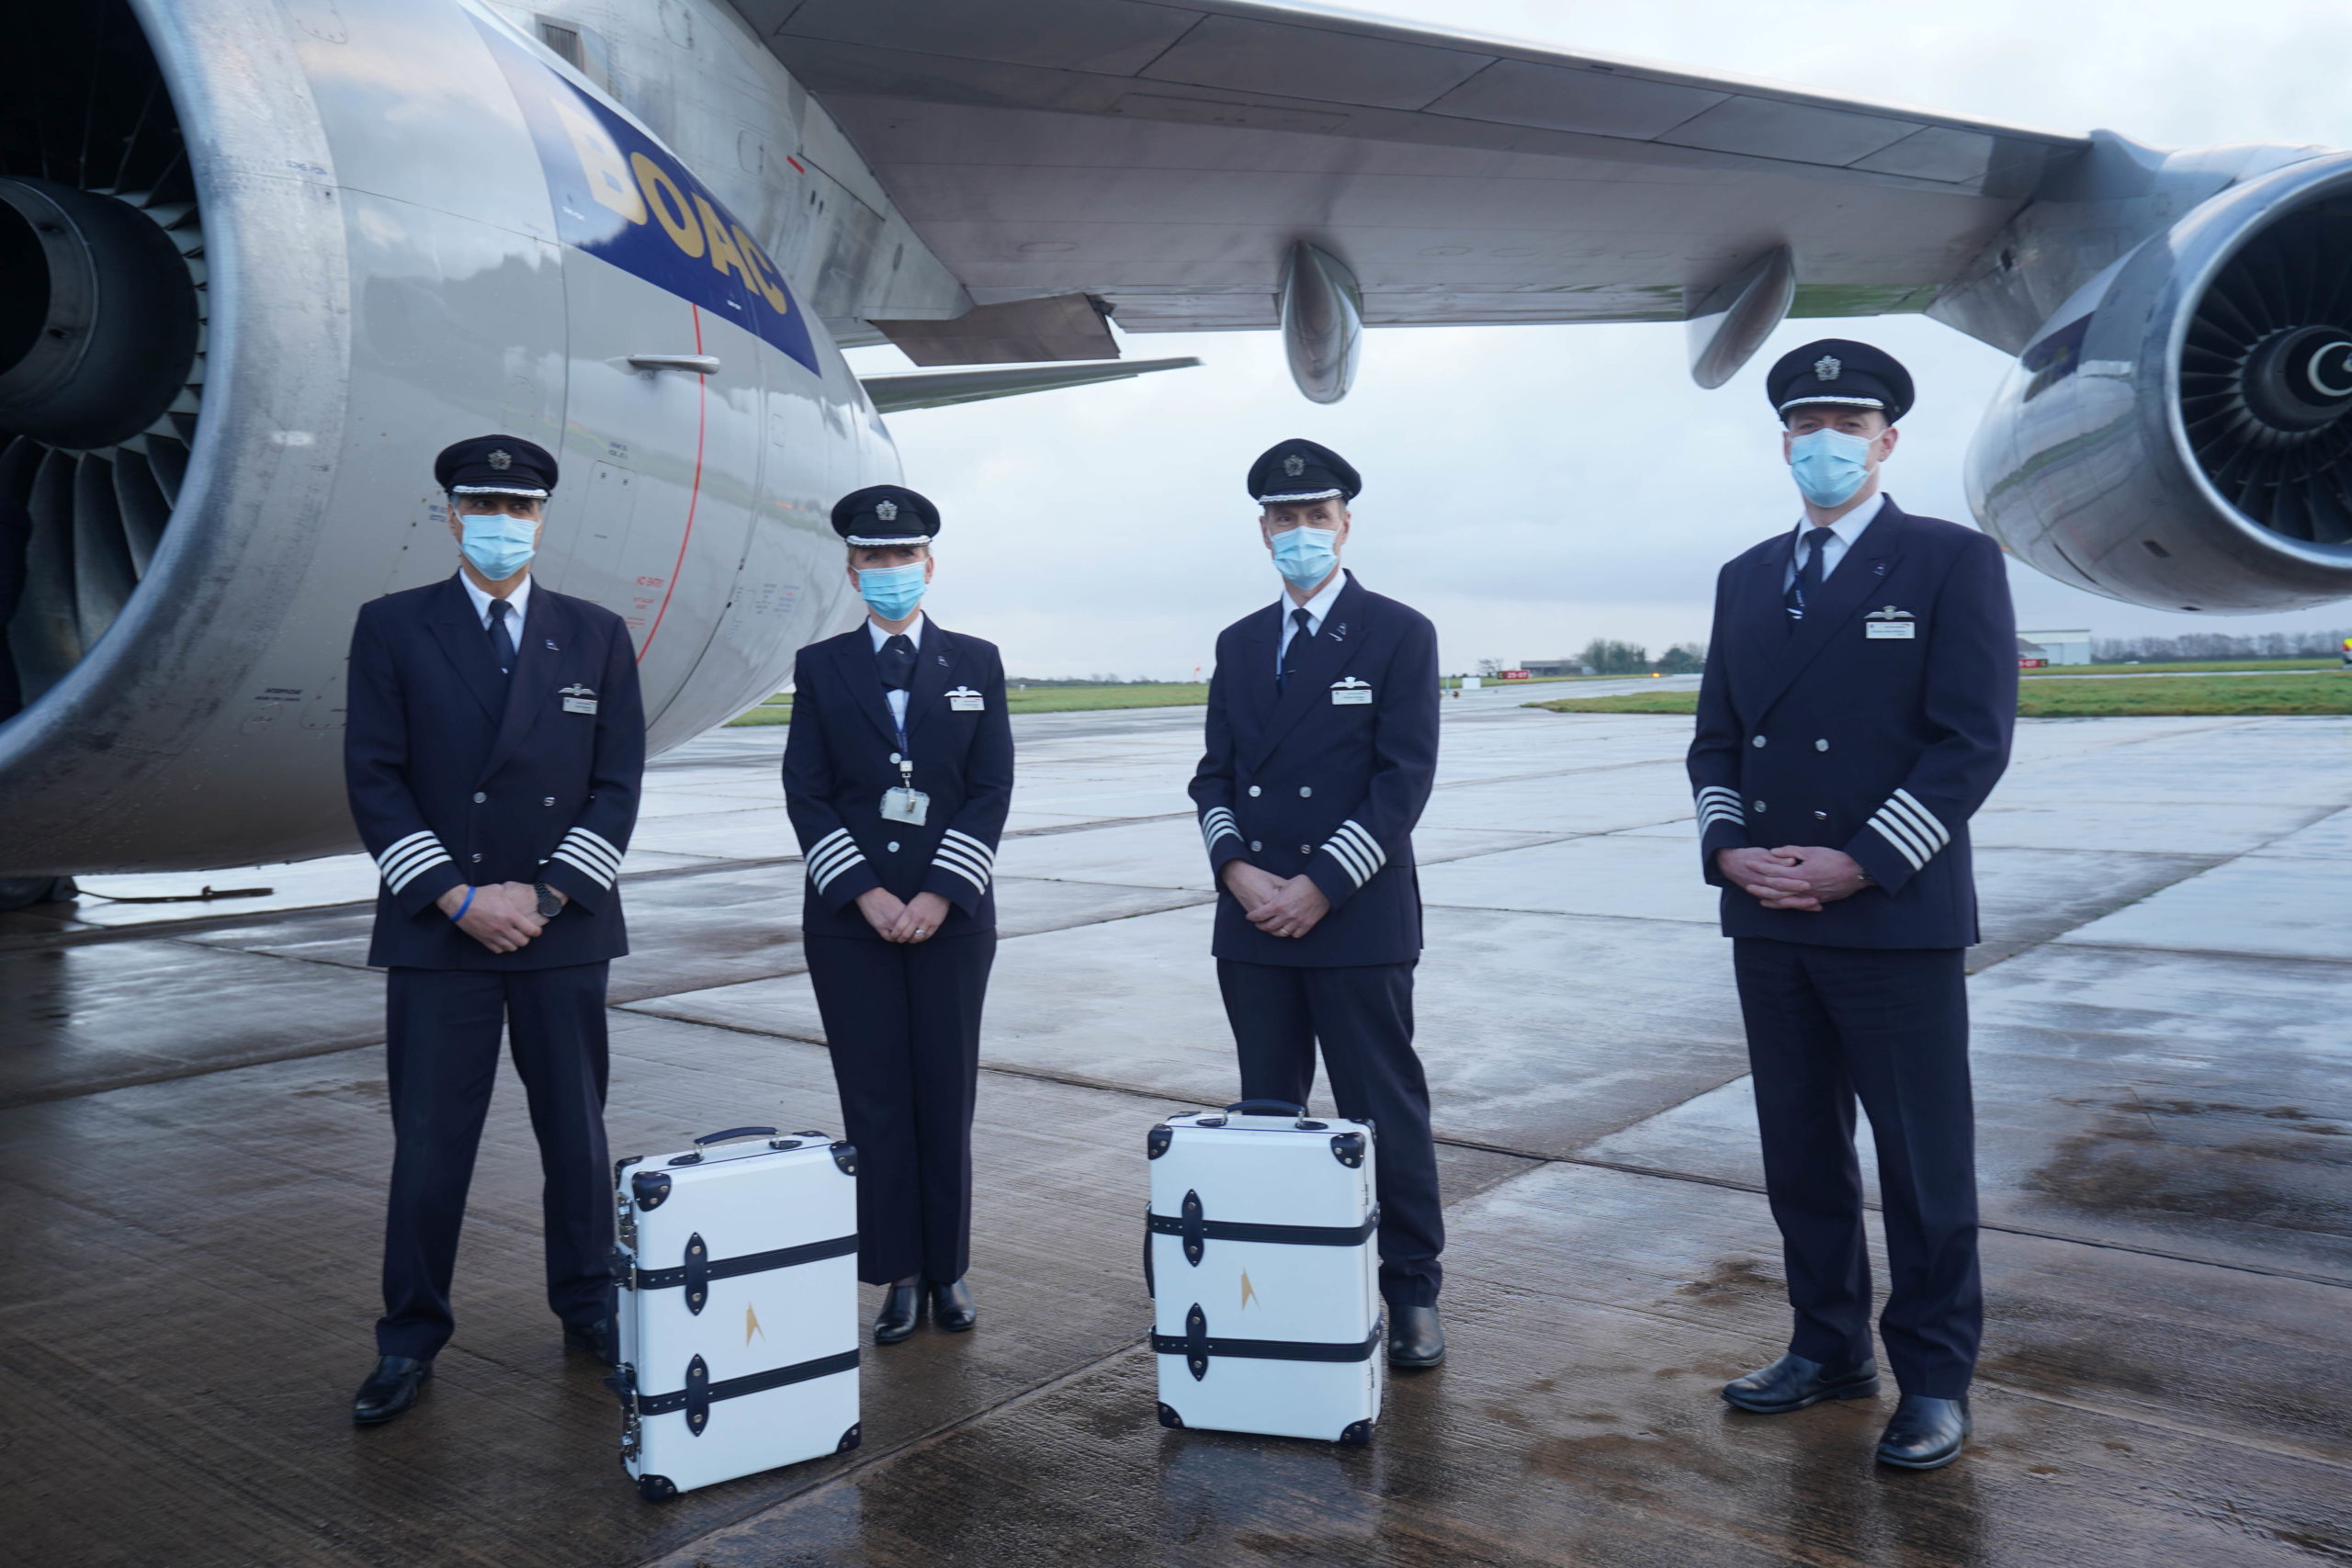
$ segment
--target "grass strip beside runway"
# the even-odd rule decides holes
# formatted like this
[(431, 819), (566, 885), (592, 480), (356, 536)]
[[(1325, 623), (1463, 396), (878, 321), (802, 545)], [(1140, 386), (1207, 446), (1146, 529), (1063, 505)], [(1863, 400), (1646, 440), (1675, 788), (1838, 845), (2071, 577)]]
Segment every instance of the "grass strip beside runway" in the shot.
[[(1206, 682), (1118, 682), (1083, 685), (1012, 685), (1007, 692), (1007, 709), (1013, 714), (1091, 711), (1130, 708), (1204, 705), (1208, 690)], [(790, 698), (780, 692), (769, 701), (729, 722), (730, 727), (782, 725), (790, 721)]]
[[(2021, 682), (2019, 716), (2052, 718), (2195, 716), (2259, 716), (2352, 715), (2352, 675), (2331, 671), (2266, 676), (2233, 675), (2211, 680), (2169, 677), (2083, 680), (2042, 677)], [(1526, 705), (1559, 713), (1694, 714), (1698, 694), (1691, 691), (1661, 691), (1591, 698), (1567, 698)]]

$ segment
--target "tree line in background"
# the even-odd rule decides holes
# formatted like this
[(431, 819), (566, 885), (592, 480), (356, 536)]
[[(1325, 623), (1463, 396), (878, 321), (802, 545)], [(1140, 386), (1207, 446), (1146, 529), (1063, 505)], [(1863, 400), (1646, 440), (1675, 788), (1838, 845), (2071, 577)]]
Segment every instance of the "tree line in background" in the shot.
[[(1566, 663), (1582, 667), (1577, 672), (1598, 675), (1636, 675), (1697, 672), (1704, 666), (1706, 645), (1692, 642), (1676, 643), (1653, 660), (1644, 646), (1608, 638), (1595, 638)], [(1481, 677), (1499, 677), (1510, 666), (1498, 659), (1479, 660), (1476, 671)]]
[(2100, 663), (2127, 662), (2194, 661), (2311, 657), (2339, 654), (2351, 627), (2326, 631), (2269, 632), (2243, 636), (2209, 632), (2189, 633), (2176, 637), (2150, 636), (2092, 639), (2092, 659)]

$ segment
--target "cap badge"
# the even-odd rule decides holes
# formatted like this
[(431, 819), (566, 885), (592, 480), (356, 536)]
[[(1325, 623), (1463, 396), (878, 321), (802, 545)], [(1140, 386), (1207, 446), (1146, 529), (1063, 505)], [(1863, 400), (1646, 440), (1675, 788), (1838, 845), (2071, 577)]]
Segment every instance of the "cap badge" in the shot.
[(501, 448), (493, 450), (487, 455), (485, 461), (493, 469), (503, 473), (512, 468), (514, 460), (512, 454)]
[(1284, 457), (1282, 465), (1284, 474), (1295, 479), (1302, 474), (1306, 464), (1305, 458), (1301, 456), (1295, 454)]
[(876, 517), (883, 522), (891, 522), (897, 519), (899, 508), (896, 502), (886, 499), (877, 502), (875, 509)]
[(1839, 378), (1842, 371), (1842, 362), (1834, 356), (1825, 355), (1814, 363), (1813, 370), (1816, 379), (1822, 382), (1831, 382)]

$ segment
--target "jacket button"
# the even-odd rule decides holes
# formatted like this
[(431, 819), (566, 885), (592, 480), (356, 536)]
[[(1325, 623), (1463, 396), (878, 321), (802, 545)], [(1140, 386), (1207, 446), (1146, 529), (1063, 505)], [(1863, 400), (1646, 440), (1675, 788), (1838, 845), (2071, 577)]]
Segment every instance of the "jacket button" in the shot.
[(1302, 798), (1311, 797), (1313, 792), (1310, 786), (1300, 786), (1299, 794)]
[(894, 853), (899, 852), (899, 845), (898, 841), (893, 840), (887, 843), (886, 848), (887, 852)]
[(486, 793), (477, 792), (472, 797), (475, 804), (484, 804), (487, 798)]
[(1814, 818), (1818, 820), (1826, 820), (1828, 815), (1826, 811), (1816, 810), (1813, 812)]
[(1253, 852), (1259, 852), (1262, 851), (1262, 842), (1256, 840), (1250, 840), (1250, 848)]
[(1311, 854), (1314, 852), (1312, 845), (1302, 843), (1299, 847), (1299, 852), (1302, 854)]
[(556, 804), (556, 797), (549, 796), (544, 798), (543, 804), (545, 807), (551, 807)]
[(1829, 742), (1825, 739), (1819, 739), (1815, 743), (1816, 750), (1826, 752), (1829, 748)]
[(1765, 803), (1759, 800), (1751, 802), (1753, 811), (1760, 814), (1766, 812), (1767, 807)]
[(482, 853), (478, 852), (471, 854), (470, 862), (478, 863), (483, 859)]
[(1759, 734), (1754, 737), (1751, 743), (1756, 748), (1763, 748), (1767, 743), (1767, 738)]
[(1261, 793), (1261, 786), (1253, 784), (1248, 788), (1248, 795), (1252, 797), (1258, 797)]

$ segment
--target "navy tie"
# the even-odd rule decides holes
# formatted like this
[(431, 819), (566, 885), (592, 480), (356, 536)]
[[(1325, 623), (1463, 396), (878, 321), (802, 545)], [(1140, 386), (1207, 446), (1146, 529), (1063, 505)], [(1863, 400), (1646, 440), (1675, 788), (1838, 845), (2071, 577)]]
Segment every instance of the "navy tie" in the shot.
[(1804, 618), (1807, 604), (1818, 597), (1824, 574), (1825, 544), (1836, 537), (1834, 529), (1823, 526), (1808, 530), (1804, 538), (1807, 555), (1783, 598), (1792, 627)]
[(1312, 616), (1306, 607), (1300, 606), (1292, 610), (1291, 616), (1295, 631), (1284, 649), (1277, 677), (1278, 694), (1286, 692), (1288, 679), (1303, 660), (1307, 647), (1313, 639)]
[(509, 623), (513, 614), (513, 606), (506, 599), (492, 599), (490, 607), (491, 615), (489, 634), (493, 654), (503, 675), (511, 673), (516, 652), (516, 646)]
[(877, 653), (880, 676), (887, 690), (910, 691), (916, 660), (916, 650), (910, 638), (902, 633), (888, 637)]

